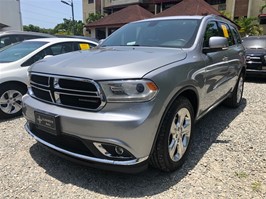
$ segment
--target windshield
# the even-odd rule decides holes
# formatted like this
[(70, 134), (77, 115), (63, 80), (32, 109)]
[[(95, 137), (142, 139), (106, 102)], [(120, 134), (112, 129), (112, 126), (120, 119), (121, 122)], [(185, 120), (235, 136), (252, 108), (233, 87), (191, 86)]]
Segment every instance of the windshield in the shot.
[(168, 20), (160, 20), (148, 21), (133, 23), (124, 26), (116, 31), (101, 44), (101, 46), (140, 46), (163, 47), (188, 48), (193, 45), (199, 25), (200, 21), (196, 19), (170, 19)]
[(0, 50), (0, 63), (4, 63), (13, 62), (18, 60), (24, 57), (32, 52), (37, 49), (46, 44), (48, 42), (30, 41), (25, 41), (27, 42), (23, 42), (12, 45)]
[(265, 38), (261, 38), (257, 37), (259, 38), (243, 38), (243, 44), (245, 48), (250, 49), (266, 49), (266, 40)]

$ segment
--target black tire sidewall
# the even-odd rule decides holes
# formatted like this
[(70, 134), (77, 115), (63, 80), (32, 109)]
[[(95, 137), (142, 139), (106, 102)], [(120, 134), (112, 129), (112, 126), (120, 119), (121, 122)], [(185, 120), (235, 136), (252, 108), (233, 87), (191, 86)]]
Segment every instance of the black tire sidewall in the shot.
[[(175, 170), (183, 164), (190, 150), (192, 137), (194, 128), (194, 111), (192, 106), (190, 102), (187, 98), (183, 97), (178, 97), (173, 103), (170, 107), (163, 120), (163, 122), (159, 134), (160, 132), (159, 138), (158, 143), (159, 141), (162, 146), (162, 151), (157, 153), (162, 153), (162, 154), (166, 168), (166, 169), (163, 170), (169, 171), (173, 171)], [(191, 133), (189, 143), (187, 148), (184, 154), (180, 160), (176, 162), (172, 160), (169, 154), (168, 146), (169, 144), (168, 142), (170, 130), (172, 123), (173, 120), (176, 115), (176, 114), (181, 108), (185, 108), (189, 111), (191, 119)]]

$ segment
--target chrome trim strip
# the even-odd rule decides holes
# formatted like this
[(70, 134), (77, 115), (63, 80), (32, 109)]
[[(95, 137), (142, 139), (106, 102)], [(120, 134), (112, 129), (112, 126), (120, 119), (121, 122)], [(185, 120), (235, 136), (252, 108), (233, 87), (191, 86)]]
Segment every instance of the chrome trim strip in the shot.
[(41, 139), (33, 134), (30, 130), (28, 126), (28, 124), (27, 122), (24, 126), (25, 129), (34, 139), (50, 148), (51, 148), (62, 153), (78, 158), (85, 160), (90, 161), (107, 164), (115, 165), (126, 166), (135, 165), (140, 163), (148, 159), (148, 156), (141, 158), (132, 160), (122, 161), (117, 161), (105, 159), (101, 159), (93, 157), (82, 155), (65, 150), (51, 144)]
[(73, 89), (69, 89), (61, 87), (58, 85), (54, 86), (55, 89), (59, 89), (63, 91), (79, 92), (81, 93), (90, 94), (97, 94), (95, 95), (99, 96), (98, 93), (98, 92), (89, 91), (79, 90)]
[(89, 95), (75, 94), (71, 93), (67, 93), (59, 91), (60, 92), (56, 91), (53, 93), (57, 94), (61, 95), (60, 94), (64, 95), (75, 96), (81, 97), (94, 98), (101, 99), (100, 96), (96, 95), (98, 96)]

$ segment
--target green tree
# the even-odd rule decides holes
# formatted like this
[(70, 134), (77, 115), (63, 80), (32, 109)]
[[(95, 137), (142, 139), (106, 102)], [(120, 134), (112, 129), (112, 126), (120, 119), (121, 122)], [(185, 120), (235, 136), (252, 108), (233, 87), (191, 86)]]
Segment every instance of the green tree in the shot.
[(28, 25), (24, 25), (23, 28), (24, 31), (38, 32), (50, 34), (53, 34), (53, 29), (39, 28), (41, 27), (37, 26), (30, 24), (31, 25), (26, 26)]
[(26, 31), (36, 32), (40, 32), (40, 29), (42, 29), (38, 26), (36, 26), (31, 24), (27, 26), (25, 25), (23, 26), (23, 30)]
[(80, 20), (78, 21), (74, 20), (74, 21), (67, 19), (64, 18), (63, 21), (63, 23), (57, 24), (54, 29), (54, 34), (72, 35), (73, 35), (73, 27), (75, 31), (75, 35), (83, 35), (83, 28), (84, 24)]
[(266, 4), (262, 6), (260, 10), (260, 14), (263, 14), (263, 10), (266, 8)]
[(232, 16), (231, 13), (225, 11), (221, 11), (219, 12), (227, 18), (232, 20)]
[(237, 20), (235, 20), (236, 24), (238, 24), (240, 26), (240, 30), (239, 31), (242, 37), (243, 36), (260, 35), (264, 34), (263, 33), (263, 28), (258, 22), (258, 18), (254, 17), (248, 17), (250, 18), (242, 17), (241, 17)]
[(89, 15), (87, 19), (86, 20), (87, 23), (90, 23), (98, 20), (104, 17), (104, 16), (97, 12), (98, 13), (89, 13)]

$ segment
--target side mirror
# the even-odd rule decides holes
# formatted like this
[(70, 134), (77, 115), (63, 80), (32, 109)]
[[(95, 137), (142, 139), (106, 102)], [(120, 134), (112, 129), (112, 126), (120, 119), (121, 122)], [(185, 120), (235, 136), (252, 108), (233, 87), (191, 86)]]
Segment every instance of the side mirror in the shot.
[(53, 57), (53, 55), (46, 55), (43, 59), (51, 57)]
[(102, 44), (105, 39), (101, 39), (100, 41), (99, 39), (99, 45)]
[(203, 52), (205, 53), (216, 52), (220, 51), (225, 50), (227, 49), (229, 45), (228, 43), (228, 39), (224, 37), (216, 36), (212, 36), (214, 37), (210, 37), (209, 42), (209, 47), (207, 47), (203, 48)]

